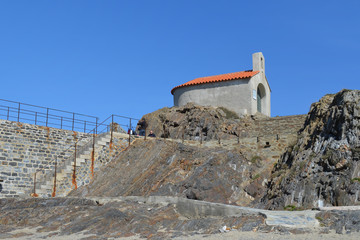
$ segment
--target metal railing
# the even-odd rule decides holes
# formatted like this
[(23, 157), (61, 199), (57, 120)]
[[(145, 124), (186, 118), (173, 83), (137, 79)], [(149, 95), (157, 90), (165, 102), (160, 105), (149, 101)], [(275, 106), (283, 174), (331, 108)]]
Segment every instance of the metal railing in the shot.
[(97, 132), (98, 134), (111, 131), (113, 125), (113, 130), (117, 132), (128, 133), (128, 130), (136, 127), (137, 123), (140, 119), (139, 119), (112, 114), (102, 122), (101, 123), (97, 125)]
[(18, 102), (8, 100), (0, 99), (0, 117), (7, 120), (20, 122), (51, 127), (76, 131), (86, 132), (95, 128), (98, 126), (98, 117), (83, 114), (56, 109), (39, 106)]
[[(13, 121), (69, 130), (87, 133), (76, 139), (76, 141), (65, 149), (53, 159), (34, 172), (34, 187), (32, 195), (37, 196), (36, 191), (37, 173), (54, 170), (54, 190), (52, 195), (55, 196), (56, 190), (56, 177), (58, 165), (74, 158), (73, 180), (76, 185), (76, 159), (84, 149), (89, 147), (88, 144), (92, 145), (92, 169), (93, 169), (95, 149), (95, 141), (100, 135), (102, 133), (110, 132), (111, 136), (110, 143), (110, 148), (112, 147), (113, 137), (113, 132), (118, 132), (127, 133), (127, 130), (136, 127), (136, 123), (139, 119), (117, 115), (113, 114), (100, 123), (98, 123), (98, 117), (72, 112), (29, 104), (2, 99), (0, 99), (0, 118)], [(89, 136), (88, 133), (93, 136), (88, 143), (82, 146), (78, 145), (81, 140)], [(130, 133), (129, 135), (129, 146), (130, 144)]]

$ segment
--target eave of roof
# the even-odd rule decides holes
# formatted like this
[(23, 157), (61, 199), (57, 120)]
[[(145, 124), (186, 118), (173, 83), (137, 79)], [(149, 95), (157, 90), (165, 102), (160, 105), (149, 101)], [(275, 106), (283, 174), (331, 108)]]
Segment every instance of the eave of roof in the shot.
[(183, 87), (202, 84), (218, 82), (234, 80), (241, 79), (250, 78), (259, 73), (259, 71), (247, 70), (249, 71), (244, 71), (231, 73), (218, 75), (205, 77), (197, 78), (195, 79), (178, 86), (174, 87), (171, 91), (172, 95), (176, 89)]

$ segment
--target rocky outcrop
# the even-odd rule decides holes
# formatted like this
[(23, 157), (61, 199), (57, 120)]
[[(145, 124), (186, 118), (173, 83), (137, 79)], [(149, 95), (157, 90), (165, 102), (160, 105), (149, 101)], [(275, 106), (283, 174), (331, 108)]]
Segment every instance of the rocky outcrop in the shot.
[[(154, 131), (157, 136), (167, 138), (173, 138), (181, 139), (184, 135), (184, 139), (191, 140), (200, 140), (201, 137), (204, 141), (209, 140), (215, 140), (219, 138), (223, 139), (227, 139), (236, 137), (238, 133), (238, 126), (240, 119), (236, 113), (222, 107), (208, 107), (200, 106), (190, 103), (182, 107), (163, 108), (154, 112), (144, 115), (140, 121), (145, 119), (147, 124), (147, 130), (150, 131), (150, 130)], [(138, 125), (137, 130), (142, 129), (142, 127)], [(244, 117), (242, 121), (246, 120)], [(265, 118), (267, 117), (263, 116), (261, 117)]]
[(90, 185), (78, 188), (78, 190), (71, 193), (72, 196), (101, 196), (105, 197), (128, 196), (176, 196), (185, 198), (245, 206), (256, 198), (260, 197), (260, 193), (265, 190), (264, 178), (269, 176), (274, 162), (268, 161), (261, 162), (258, 158), (247, 160), (238, 150), (228, 150), (218, 147), (191, 146), (177, 142), (159, 139), (149, 139), (145, 141), (140, 139), (135, 141), (128, 149), (120, 154), (119, 158), (111, 162), (99, 171)]
[(298, 140), (294, 145), (289, 147), (276, 165), (272, 173), (272, 177), (267, 193), (262, 200), (262, 206), (272, 209), (281, 209), (285, 207), (298, 208), (309, 208), (323, 206), (333, 206), (356, 205), (360, 204), (360, 91), (356, 90), (344, 90), (334, 95), (326, 95), (319, 102), (312, 104), (304, 126), (300, 131)]

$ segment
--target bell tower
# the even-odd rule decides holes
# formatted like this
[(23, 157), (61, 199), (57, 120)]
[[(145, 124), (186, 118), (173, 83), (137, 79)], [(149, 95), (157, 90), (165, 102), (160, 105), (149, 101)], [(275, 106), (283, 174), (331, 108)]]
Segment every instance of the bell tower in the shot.
[(265, 59), (262, 53), (263, 52), (258, 52), (253, 54), (252, 53), (253, 63), (253, 71), (259, 71), (265, 75)]

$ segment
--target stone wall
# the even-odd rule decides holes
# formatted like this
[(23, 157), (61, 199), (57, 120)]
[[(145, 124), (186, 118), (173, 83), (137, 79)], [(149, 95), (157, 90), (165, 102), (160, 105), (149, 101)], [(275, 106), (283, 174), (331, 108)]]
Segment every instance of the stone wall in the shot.
[(286, 147), (295, 143), (298, 137), (298, 132), (303, 126), (307, 115), (293, 115), (291, 116), (286, 116), (269, 118), (257, 119), (253, 121), (241, 122), (239, 129), (240, 129), (239, 144), (236, 144), (234, 139), (232, 140), (226, 141), (222, 144), (231, 143), (234, 145), (238, 145), (239, 147), (249, 160), (254, 159), (258, 157), (277, 160), (286, 149)]
[(4, 120), (0, 120), (0, 191), (0, 197), (12, 197), (24, 194), (26, 189), (32, 188), (33, 183), (34, 172), (43, 168), (45, 175), (53, 167), (55, 158), (60, 163), (74, 151), (74, 144), (77, 139), (81, 139), (77, 145), (82, 146), (92, 135), (83, 133), (46, 127)]
[(239, 129), (240, 129), (240, 138), (259, 137), (276, 137), (277, 135), (281, 135), (296, 134), (303, 126), (307, 115), (292, 115), (290, 116), (275, 117), (269, 118), (264, 118), (256, 119), (253, 121), (241, 121)]
[[(237, 131), (239, 131), (239, 139), (234, 135), (229, 138), (226, 134), (220, 135), (220, 141), (203, 141), (202, 146), (220, 146), (229, 149), (239, 149), (247, 159), (253, 161), (262, 160), (266, 160), (274, 161), (279, 159), (282, 153), (284, 153), (287, 147), (294, 144), (298, 137), (298, 132), (303, 126), (307, 115), (291, 115), (293, 116), (288, 116), (268, 118), (259, 118), (255, 119), (247, 118), (243, 118), (241, 122), (237, 126)], [(200, 144), (200, 138), (195, 141), (189, 141), (196, 145)]]

